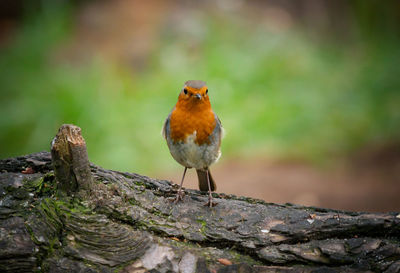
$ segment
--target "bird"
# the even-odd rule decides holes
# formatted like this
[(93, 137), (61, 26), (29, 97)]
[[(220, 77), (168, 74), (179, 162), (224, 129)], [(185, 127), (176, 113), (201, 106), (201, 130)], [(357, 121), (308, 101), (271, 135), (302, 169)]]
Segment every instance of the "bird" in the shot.
[(192, 168), (196, 169), (200, 191), (208, 191), (208, 199), (207, 206), (212, 207), (216, 205), (212, 200), (212, 191), (216, 191), (216, 184), (210, 172), (209, 167), (219, 159), (221, 155), (221, 141), (223, 133), (223, 128), (220, 120), (211, 108), (211, 104), (209, 99), (208, 88), (205, 81), (198, 80), (190, 80), (185, 82), (183, 87), (179, 94), (177, 103), (168, 116), (163, 125), (162, 133), (167, 143), (170, 153), (175, 160), (184, 167), (184, 170), (179, 189), (174, 200), (176, 203), (183, 200), (184, 194), (182, 187), (186, 172), (188, 168)]

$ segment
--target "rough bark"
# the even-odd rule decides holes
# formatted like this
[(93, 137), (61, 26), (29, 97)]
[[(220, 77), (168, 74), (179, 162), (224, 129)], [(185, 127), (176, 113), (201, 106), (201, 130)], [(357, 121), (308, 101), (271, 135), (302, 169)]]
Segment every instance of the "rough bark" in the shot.
[(84, 191), (89, 194), (93, 186), (92, 183), (92, 179), (85, 141), (81, 134), (81, 128), (71, 124), (63, 124), (60, 128), (57, 134), (51, 144), (51, 154), (56, 178), (59, 183), (58, 187), (60, 191), (69, 194), (80, 191)]
[(221, 194), (213, 194), (218, 206), (211, 208), (203, 206), (207, 201), (207, 194), (194, 190), (186, 190), (184, 200), (176, 205), (168, 200), (176, 193), (177, 187), (166, 181), (154, 179), (136, 174), (106, 170), (94, 165), (90, 166), (93, 182), (91, 195), (60, 195), (49, 152), (42, 152), (25, 156), (0, 161), (0, 272), (117, 272), (320, 272), (400, 272), (400, 213), (370, 213), (338, 211), (290, 204), (281, 205), (268, 203), (250, 198)]

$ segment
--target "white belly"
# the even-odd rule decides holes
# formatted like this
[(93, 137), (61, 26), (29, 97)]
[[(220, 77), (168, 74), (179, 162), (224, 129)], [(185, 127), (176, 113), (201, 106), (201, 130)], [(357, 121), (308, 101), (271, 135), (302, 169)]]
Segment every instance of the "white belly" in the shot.
[(185, 142), (174, 143), (169, 139), (167, 139), (168, 145), (171, 153), (175, 160), (182, 165), (186, 167), (198, 169), (203, 169), (207, 167), (216, 162), (219, 158), (221, 154), (219, 147), (219, 144), (216, 140), (215, 143), (199, 145), (195, 143), (196, 136), (196, 132), (187, 138)]

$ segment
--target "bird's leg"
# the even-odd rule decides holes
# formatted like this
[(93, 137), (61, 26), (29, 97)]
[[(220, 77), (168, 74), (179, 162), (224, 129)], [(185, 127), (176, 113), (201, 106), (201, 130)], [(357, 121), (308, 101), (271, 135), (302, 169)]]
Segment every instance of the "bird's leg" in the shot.
[(182, 187), (185, 176), (187, 169), (187, 167), (185, 167), (183, 174), (183, 175), (178, 191), (176, 195), (176, 197), (174, 201), (174, 203), (178, 203), (176, 202), (183, 200), (184, 195), (184, 191), (182, 191)]
[(209, 173), (208, 173), (209, 171), (207, 167), (206, 174), (208, 185), (208, 201), (205, 205), (205, 206), (209, 206), (211, 209), (212, 207), (217, 205), (217, 203), (213, 203), (212, 200), (213, 199), (212, 196), (211, 186), (209, 177)]

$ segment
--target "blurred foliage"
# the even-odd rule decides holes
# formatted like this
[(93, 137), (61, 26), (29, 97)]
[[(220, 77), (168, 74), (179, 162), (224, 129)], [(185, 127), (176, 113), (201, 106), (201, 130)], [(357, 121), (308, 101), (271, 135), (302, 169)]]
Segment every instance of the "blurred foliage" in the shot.
[(224, 159), (234, 156), (296, 157), (318, 161), (337, 155), (350, 153), (370, 143), (398, 140), (400, 132), (400, 53), (399, 38), (391, 31), (386, 32), (371, 22), (371, 7), (365, 10), (363, 5), (353, 6), (358, 15), (356, 39), (345, 41), (336, 38), (315, 40), (298, 28), (287, 32), (272, 32), (262, 27), (229, 17), (217, 16), (200, 17), (192, 31), (202, 33), (192, 38), (170, 28), (163, 29), (160, 42), (145, 68), (136, 72), (129, 67), (97, 57), (79, 65), (56, 61), (56, 50), (71, 39), (74, 23), (73, 10), (63, 5), (51, 5), (39, 14), (28, 16), (9, 45), (0, 51), (0, 82), (1, 86), (0, 117), (0, 158), (47, 150), (59, 126), (64, 123), (73, 123), (81, 127), (86, 140), (91, 161), (108, 168), (146, 173), (162, 171), (177, 165), (170, 156), (166, 145), (160, 134), (162, 124), (175, 103), (184, 81), (191, 79), (207, 80), (213, 107), (227, 131), (223, 144)]

